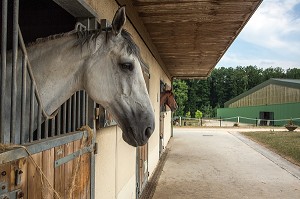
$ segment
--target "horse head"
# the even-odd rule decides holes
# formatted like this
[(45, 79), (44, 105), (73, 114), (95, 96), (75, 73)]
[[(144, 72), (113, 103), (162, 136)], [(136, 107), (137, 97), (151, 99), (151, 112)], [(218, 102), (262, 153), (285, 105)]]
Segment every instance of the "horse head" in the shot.
[(172, 91), (173, 90), (167, 90), (163, 92), (162, 91), (160, 99), (161, 103), (161, 106), (165, 104), (172, 110), (170, 111), (176, 111), (178, 107), (177, 103), (176, 102), (175, 97)]
[(141, 146), (145, 144), (153, 132), (155, 127), (154, 120), (154, 114), (143, 76), (141, 65), (143, 64), (139, 49), (127, 31), (123, 29), (126, 19), (125, 8), (121, 7), (116, 13), (113, 20), (111, 30), (106, 30), (104, 34), (99, 34), (96, 39), (93, 39), (95, 48), (87, 61), (87, 68), (85, 72), (84, 79), (85, 88), (93, 100), (100, 104), (111, 113), (123, 132), (122, 136), (125, 142), (133, 146)]

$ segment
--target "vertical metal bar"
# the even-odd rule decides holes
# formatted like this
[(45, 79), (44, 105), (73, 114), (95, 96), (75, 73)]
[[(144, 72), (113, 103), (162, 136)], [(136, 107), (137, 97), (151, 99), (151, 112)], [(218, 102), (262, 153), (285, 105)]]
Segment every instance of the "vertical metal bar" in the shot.
[(66, 132), (66, 127), (67, 119), (66, 121), (67, 112), (66, 114), (67, 110), (67, 104), (65, 103), (67, 103), (66, 101), (63, 105), (63, 111), (62, 126), (62, 133), (65, 134)]
[(56, 115), (57, 121), (57, 128), (56, 126), (57, 131), (57, 135), (60, 135), (61, 131), (61, 109), (59, 108), (57, 116)]
[(9, 139), (7, 133), (9, 133), (10, 132), (5, 132), (4, 127), (5, 110), (4, 109), (5, 105), (4, 104), (4, 97), (6, 96), (5, 92), (6, 84), (6, 60), (7, 40), (7, 4), (8, 4), (7, 0), (2, 0), (2, 18), (1, 41), (1, 89), (0, 104), (1, 102), (0, 111), (0, 142), (3, 143), (9, 143)]
[[(26, 103), (26, 88), (27, 88), (26, 84), (27, 74), (27, 57), (25, 56), (23, 56), (22, 65), (22, 94), (21, 111), (21, 120), (20, 124), (21, 136), (20, 135), (21, 142), (19, 143), (24, 144), (25, 142), (25, 135), (26, 131), (25, 126), (25, 121)], [(27, 138), (26, 139), (27, 141)]]
[(37, 123), (37, 140), (41, 140), (41, 123), (42, 111), (41, 106), (42, 105), (38, 104), (38, 108)]
[(49, 121), (47, 118), (44, 123), (45, 124), (44, 128), (45, 126), (44, 131), (44, 138), (47, 139), (48, 137), (48, 131), (49, 125)]
[(86, 92), (84, 91), (83, 90), (82, 97), (83, 95), (82, 100), (82, 119), (81, 124), (84, 125), (85, 125), (86, 117)]
[(89, 97), (87, 93), (86, 92), (85, 101), (85, 106), (86, 104), (85, 108), (86, 112), (85, 110), (85, 125), (89, 124), (88, 123), (89, 113), (89, 106), (88, 105), (89, 101)]
[(72, 117), (73, 115), (72, 120), (72, 131), (75, 131), (76, 129), (76, 93), (72, 96), (73, 98), (72, 110), (73, 108), (72, 112), (73, 114)]
[(55, 135), (55, 121), (56, 117), (54, 117), (51, 121), (51, 137), (54, 137)]
[(77, 98), (77, 124), (78, 126), (76, 127), (80, 127), (81, 126), (80, 122), (81, 124), (80, 116), (81, 118), (81, 105), (80, 107), (81, 103), (81, 98), (80, 100), (81, 96), (81, 91), (77, 91), (79, 92), (76, 92)]
[(67, 132), (71, 132), (72, 120), (72, 116), (71, 118), (72, 110), (71, 112), (72, 108), (71, 109), (72, 105), (72, 96), (68, 101), (68, 125)]
[(30, 119), (29, 132), (30, 136), (28, 137), (30, 137), (29, 141), (32, 142), (33, 140), (33, 133), (34, 117), (34, 101), (35, 97), (34, 99), (35, 88), (33, 82), (31, 82), (30, 98)]
[(11, 127), (11, 135), (10, 135), (12, 144), (13, 143), (16, 143), (15, 136), (16, 132), (17, 133), (15, 129), (16, 123), (16, 106), (17, 86), (17, 68), (18, 48), (18, 27), (19, 7), (19, 0), (14, 0), (13, 11), (13, 33), (12, 60), (12, 81), (11, 100), (11, 121), (10, 125)]

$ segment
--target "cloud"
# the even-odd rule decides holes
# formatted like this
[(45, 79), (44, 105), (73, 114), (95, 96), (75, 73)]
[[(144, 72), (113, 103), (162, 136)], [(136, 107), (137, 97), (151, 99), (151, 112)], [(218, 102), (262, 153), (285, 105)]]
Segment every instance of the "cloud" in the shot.
[(263, 2), (246, 25), (238, 37), (225, 54), (217, 65), (219, 66), (230, 67), (254, 65), (264, 68), (271, 67), (281, 67), (284, 69), (300, 67), (300, 0), (264, 0)]
[(217, 65), (217, 67), (227, 67), (246, 66), (250, 66), (248, 65), (256, 66), (260, 68), (279, 67), (280, 67), (286, 70), (287, 69), (292, 68), (299, 67), (299, 62), (295, 61), (279, 59), (269, 59), (261, 57), (257, 57), (255, 58), (241, 55), (233, 53), (226, 53)]
[(239, 36), (243, 40), (275, 51), (278, 50), (282, 50), (286, 52), (294, 53), (300, 56), (300, 19), (295, 10), (296, 6), (300, 4), (300, 0), (265, 0), (258, 9)]

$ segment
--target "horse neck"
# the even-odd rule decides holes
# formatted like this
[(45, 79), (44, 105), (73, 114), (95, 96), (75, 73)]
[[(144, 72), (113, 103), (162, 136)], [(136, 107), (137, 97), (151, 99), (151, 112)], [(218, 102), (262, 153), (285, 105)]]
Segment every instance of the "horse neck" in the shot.
[(80, 45), (76, 45), (77, 39), (76, 35), (69, 35), (71, 36), (63, 37), (58, 39), (52, 40), (37, 44), (28, 48), (28, 57), (31, 63), (33, 73), (36, 83), (45, 111), (49, 114), (53, 113), (54, 111), (77, 91), (83, 88), (82, 82), (83, 64), (88, 55), (88, 48)]
[(160, 101), (160, 105), (162, 105), (166, 103), (168, 99), (168, 94), (169, 93), (165, 92), (161, 94)]

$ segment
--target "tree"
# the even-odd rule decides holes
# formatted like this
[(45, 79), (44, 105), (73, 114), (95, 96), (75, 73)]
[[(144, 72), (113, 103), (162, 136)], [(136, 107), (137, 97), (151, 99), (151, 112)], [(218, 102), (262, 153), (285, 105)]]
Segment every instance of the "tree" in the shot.
[(298, 68), (293, 68), (291, 69), (290, 67), (288, 70), (287, 68), (286, 74), (286, 78), (291, 79), (300, 79), (300, 69)]
[(187, 96), (188, 91), (188, 87), (185, 81), (183, 80), (175, 79), (173, 82), (173, 89), (175, 97), (178, 107), (178, 109), (176, 110), (174, 115), (177, 116), (183, 116), (184, 114), (184, 110), (186, 103), (188, 99), (188, 94)]
[(187, 117), (185, 118), (191, 118), (191, 114), (189, 110), (188, 113), (187, 111), (185, 116)]
[(186, 80), (188, 87), (188, 100), (185, 107), (185, 112), (190, 111), (191, 113), (191, 117), (195, 117), (195, 115), (194, 115), (196, 111), (197, 110), (201, 108), (201, 106), (207, 105), (211, 104), (208, 102), (210, 101), (209, 96), (210, 98), (210, 92), (208, 82), (207, 80), (196, 80), (192, 79), (194, 80)]
[(198, 110), (195, 112), (195, 118), (199, 119), (202, 118), (202, 112)]
[(271, 78), (284, 78), (286, 77), (285, 72), (282, 68), (278, 67), (274, 68), (270, 67), (264, 70), (262, 76), (263, 74), (263, 81), (266, 81), (270, 79)]

